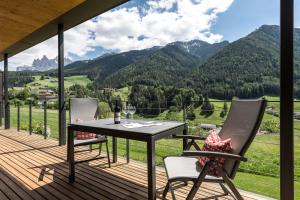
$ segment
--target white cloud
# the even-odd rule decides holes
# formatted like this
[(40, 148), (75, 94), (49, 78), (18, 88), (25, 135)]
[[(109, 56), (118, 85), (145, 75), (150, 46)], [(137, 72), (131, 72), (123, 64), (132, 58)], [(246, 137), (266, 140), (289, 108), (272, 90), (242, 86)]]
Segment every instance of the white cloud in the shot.
[[(195, 39), (200, 39), (212, 43), (220, 41), (223, 37), (218, 34), (214, 34), (210, 32), (210, 28), (217, 19), (218, 14), (227, 10), (234, 0), (164, 0), (156, 1), (152, 0), (147, 2), (148, 9), (143, 9), (143, 14), (142, 16), (138, 9), (132, 9), (124, 8), (108, 12), (98, 17), (95, 28), (96, 38), (92, 45), (99, 46), (110, 49), (117, 49), (121, 51), (125, 51), (135, 49), (141, 49), (151, 47), (157, 45), (163, 45), (177, 40), (184, 41)], [(145, 38), (144, 40), (138, 40), (141, 36)]]
[[(120, 51), (126, 51), (136, 49), (141, 49), (159, 45), (163, 45), (175, 41), (186, 41), (194, 39), (200, 39), (212, 43), (220, 41), (223, 35), (211, 33), (210, 29), (217, 19), (218, 14), (227, 11), (234, 0), (148, 0), (142, 8), (135, 7), (129, 8), (124, 7), (107, 12), (99, 16), (95, 20), (90, 20), (65, 32), (65, 45), (66, 57), (72, 53), (83, 57), (88, 51), (93, 51), (95, 47), (102, 47), (106, 49), (112, 49)], [(11, 58), (9, 61), (10, 66), (30, 65), (33, 59), (42, 57), (44, 55), (50, 58), (54, 58), (57, 54), (57, 37), (54, 37)]]

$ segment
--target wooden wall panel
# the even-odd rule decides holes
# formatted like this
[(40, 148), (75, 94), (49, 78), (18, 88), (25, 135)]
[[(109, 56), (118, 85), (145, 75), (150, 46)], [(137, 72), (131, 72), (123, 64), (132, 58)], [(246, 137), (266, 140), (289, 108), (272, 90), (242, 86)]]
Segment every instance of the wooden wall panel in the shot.
[(1, 0), (0, 3), (0, 52), (1, 52), (8, 47), (14, 43), (22, 39), (31, 33), (52, 21), (73, 8), (85, 1), (86, 0)]

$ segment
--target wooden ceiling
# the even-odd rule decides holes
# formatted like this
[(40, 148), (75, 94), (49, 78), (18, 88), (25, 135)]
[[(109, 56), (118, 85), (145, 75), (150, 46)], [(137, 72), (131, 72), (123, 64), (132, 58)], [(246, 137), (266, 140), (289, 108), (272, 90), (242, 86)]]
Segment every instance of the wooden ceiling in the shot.
[(7, 48), (12, 44), (15, 43), (44, 25), (48, 23), (69, 10), (73, 8), (85, 0), (0, 0), (0, 39), (0, 53)]
[(66, 30), (73, 27), (114, 7), (128, 1), (129, 0), (0, 0), (0, 61), (3, 60), (3, 54), (7, 53), (9, 57), (14, 55), (43, 41), (57, 34), (57, 23), (63, 23)]

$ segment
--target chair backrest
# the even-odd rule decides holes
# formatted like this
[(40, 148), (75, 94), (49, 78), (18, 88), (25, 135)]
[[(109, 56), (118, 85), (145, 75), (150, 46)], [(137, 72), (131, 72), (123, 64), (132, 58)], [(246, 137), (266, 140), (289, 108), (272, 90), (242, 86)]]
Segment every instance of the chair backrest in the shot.
[(75, 120), (89, 121), (97, 118), (98, 116), (98, 99), (94, 98), (70, 98), (70, 103), (69, 101), (70, 109), (70, 113), (69, 111), (70, 119), (70, 123), (73, 123), (77, 121)]
[[(231, 144), (233, 149), (232, 153), (237, 155), (244, 156), (244, 155), (252, 142), (258, 130), (262, 120), (266, 106), (266, 100), (233, 100), (227, 117), (223, 127), (218, 135), (223, 139), (231, 138)], [(225, 161), (224, 168), (230, 178), (234, 178), (234, 177), (239, 166), (240, 162), (229, 159)]]

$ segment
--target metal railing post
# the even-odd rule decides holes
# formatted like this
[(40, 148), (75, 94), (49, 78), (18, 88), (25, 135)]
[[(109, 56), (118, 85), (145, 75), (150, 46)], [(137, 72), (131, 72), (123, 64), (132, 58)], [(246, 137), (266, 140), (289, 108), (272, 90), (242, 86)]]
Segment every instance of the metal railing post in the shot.
[[(126, 160), (128, 164), (130, 161), (130, 143), (129, 139), (126, 139)], [(127, 113), (125, 117), (126, 117), (127, 120), (129, 118), (129, 114)], [(128, 104), (128, 102), (125, 102), (125, 106), (129, 105)]]
[(112, 137), (112, 147), (113, 159), (113, 163), (116, 163), (117, 161), (117, 138), (116, 137)]
[(17, 131), (20, 131), (20, 102), (17, 102)]
[[(183, 131), (183, 135), (187, 135), (188, 133), (188, 126), (186, 120), (186, 106), (184, 102), (183, 104), (183, 122), (185, 123), (185, 127)], [(188, 141), (186, 138), (183, 138), (183, 150), (186, 150), (187, 145)]]
[(2, 128), (2, 123), (3, 113), (3, 109), (2, 98), (0, 101), (0, 125)]
[(29, 100), (29, 133), (31, 136), (32, 132), (32, 100)]
[(43, 103), (44, 111), (44, 139), (47, 139), (47, 103), (46, 99)]
[(130, 145), (129, 139), (126, 139), (126, 160), (128, 164), (130, 161), (130, 149), (129, 145)]

